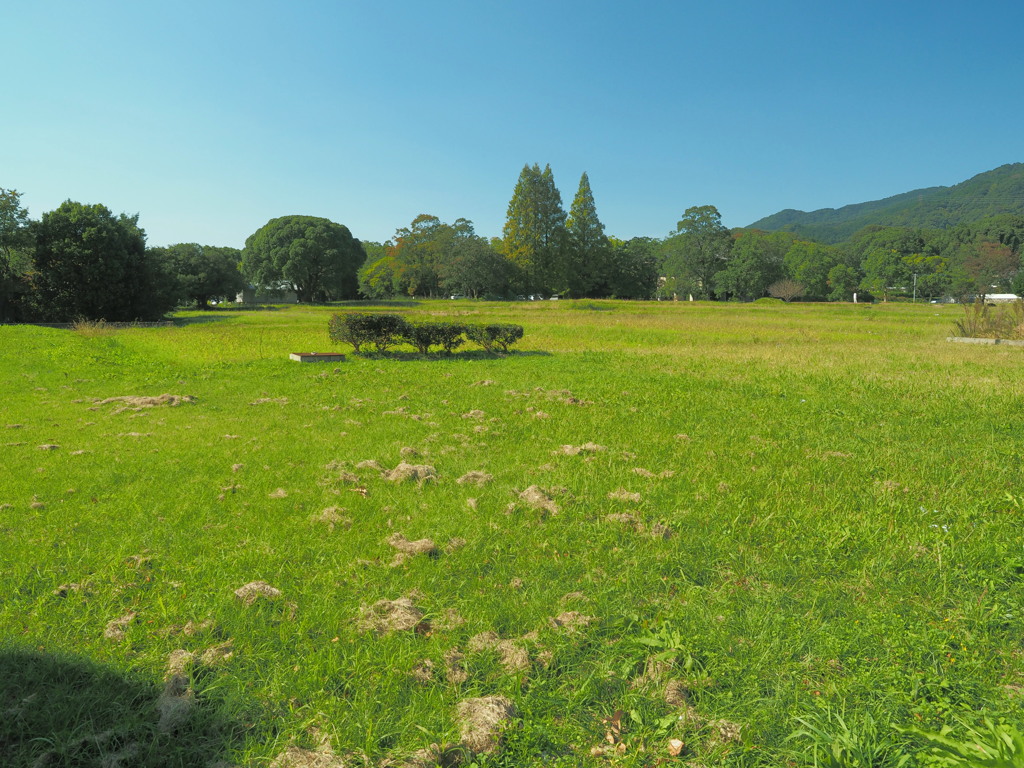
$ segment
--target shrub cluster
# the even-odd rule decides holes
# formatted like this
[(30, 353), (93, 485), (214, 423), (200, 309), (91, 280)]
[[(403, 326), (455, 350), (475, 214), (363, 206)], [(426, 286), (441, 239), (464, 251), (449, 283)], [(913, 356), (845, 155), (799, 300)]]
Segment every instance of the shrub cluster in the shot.
[(329, 322), (329, 336), (334, 343), (350, 343), (357, 354), (362, 352), (363, 345), (372, 345), (376, 352), (385, 352), (397, 343), (407, 343), (423, 354), (428, 354), (433, 346), (450, 353), (468, 339), (490, 353), (498, 346), (505, 352), (524, 335), (523, 326), (508, 324), (470, 324), (447, 322), (409, 321), (401, 315), (384, 313), (351, 313), (343, 315), (333, 315)]

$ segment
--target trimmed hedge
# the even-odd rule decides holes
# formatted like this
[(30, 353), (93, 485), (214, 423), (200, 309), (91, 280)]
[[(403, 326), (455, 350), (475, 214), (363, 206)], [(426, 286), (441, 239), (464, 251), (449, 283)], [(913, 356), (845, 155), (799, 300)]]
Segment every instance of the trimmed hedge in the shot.
[(492, 351), (495, 345), (500, 346), (505, 353), (510, 346), (522, 338), (524, 331), (522, 326), (509, 324), (489, 324), (487, 325), (472, 325), (466, 327), (466, 334), (469, 339), (488, 351)]
[(363, 346), (372, 344), (376, 352), (384, 352), (399, 342), (405, 342), (424, 354), (429, 354), (432, 347), (439, 347), (449, 354), (464, 343), (464, 336), (490, 353), (497, 346), (507, 353), (510, 346), (523, 337), (523, 326), (506, 324), (470, 325), (460, 323), (406, 320), (402, 315), (390, 314), (351, 313), (344, 315), (333, 315), (329, 322), (329, 336), (334, 343), (348, 343), (353, 346), (355, 353), (360, 354)]

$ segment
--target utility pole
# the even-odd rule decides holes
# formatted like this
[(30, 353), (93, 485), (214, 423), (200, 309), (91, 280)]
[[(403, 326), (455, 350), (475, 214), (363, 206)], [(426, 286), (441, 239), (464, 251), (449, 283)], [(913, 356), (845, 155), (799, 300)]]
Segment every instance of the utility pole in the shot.
[(913, 283), (913, 303), (916, 303), (916, 287), (918, 274), (917, 273), (913, 273), (914, 282)]

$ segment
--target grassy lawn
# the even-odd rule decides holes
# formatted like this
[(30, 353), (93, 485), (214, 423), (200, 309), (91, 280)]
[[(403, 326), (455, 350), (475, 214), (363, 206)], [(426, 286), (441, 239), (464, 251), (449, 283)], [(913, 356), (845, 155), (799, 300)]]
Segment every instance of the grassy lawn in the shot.
[[(330, 351), (326, 321), (337, 308), (286, 307), (258, 312), (180, 313), (178, 327), (84, 333), (28, 327), (0, 327), (0, 763), (52, 765), (314, 765), (433, 765), (401, 761), (432, 744), (472, 743), (464, 700), (499, 696), (515, 711), (477, 766), (813, 765), (814, 748), (841, 734), (888, 766), (921, 744), (895, 730), (1018, 716), (1024, 680), (1024, 482), (1024, 349), (947, 344), (956, 307), (596, 302), (407, 302), (394, 309), (415, 317), (520, 323), (527, 333), (514, 354), (502, 358), (471, 350), (427, 359), (409, 352), (311, 366), (288, 361), (289, 351)], [(401, 461), (434, 469), (424, 482), (387, 477)], [(176, 405), (105, 399), (163, 394), (191, 398)], [(279, 591), (244, 601), (234, 591), (257, 580)]]

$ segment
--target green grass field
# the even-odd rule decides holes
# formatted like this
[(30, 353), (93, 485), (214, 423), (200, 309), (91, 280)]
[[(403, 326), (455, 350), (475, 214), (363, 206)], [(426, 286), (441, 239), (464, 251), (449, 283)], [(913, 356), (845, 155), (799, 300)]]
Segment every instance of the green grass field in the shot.
[[(289, 351), (328, 351), (328, 307), (180, 314), (177, 327), (80, 332), (24, 327), (0, 327), (0, 765), (267, 766), (434, 765), (417, 750), (473, 741), (458, 704), (468, 699), (503, 696), (514, 709), (490, 751), (461, 757), (480, 766), (813, 765), (815, 749), (836, 741), (872, 760), (829, 765), (918, 765), (921, 743), (892, 726), (930, 729), (1019, 715), (1024, 679), (1024, 384), (1024, 350), (945, 343), (960, 309), (919, 305), (817, 305), (577, 302), (497, 304), (442, 301), (397, 306), (409, 316), (521, 323), (527, 335), (507, 358), (476, 351), (426, 358), (408, 352), (309, 366), (288, 361)], [(433, 479), (393, 483), (368, 460), (389, 471), (402, 462), (433, 467)], [(151, 407), (107, 398), (166, 394), (195, 399)], [(256, 580), (281, 592), (246, 604), (234, 591)], [(426, 538), (420, 552), (403, 555), (392, 545)], [(482, 485), (458, 480), (472, 471), (491, 476)]]

